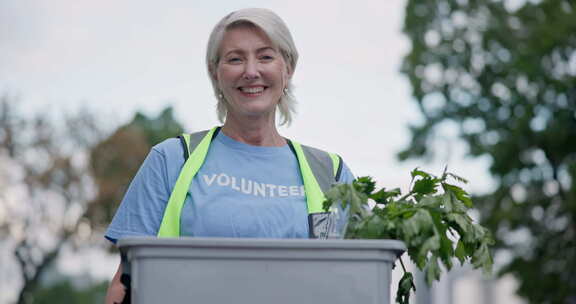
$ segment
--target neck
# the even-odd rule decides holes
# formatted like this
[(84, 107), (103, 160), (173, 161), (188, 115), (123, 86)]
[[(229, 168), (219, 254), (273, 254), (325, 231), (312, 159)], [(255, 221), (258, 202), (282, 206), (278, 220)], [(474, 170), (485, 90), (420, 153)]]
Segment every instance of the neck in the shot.
[(239, 120), (229, 114), (221, 130), (224, 134), (237, 141), (256, 146), (282, 146), (286, 144), (286, 140), (279, 134), (276, 128), (274, 119), (265, 121), (259, 120)]

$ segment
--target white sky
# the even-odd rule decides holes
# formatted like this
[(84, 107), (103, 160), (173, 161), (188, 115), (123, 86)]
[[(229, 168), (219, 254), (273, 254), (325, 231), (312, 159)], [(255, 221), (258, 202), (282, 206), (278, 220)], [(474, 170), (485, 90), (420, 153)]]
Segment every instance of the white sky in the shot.
[[(488, 160), (463, 159), (464, 147), (453, 140), (442, 142), (438, 160), (432, 164), (419, 161), (399, 164), (394, 155), (409, 142), (408, 122), (417, 122), (420, 116), (411, 95), (408, 82), (399, 72), (402, 56), (409, 51), (409, 42), (401, 33), (405, 2), (400, 0), (314, 1), (261, 0), (207, 1), (175, 0), (171, 1), (117, 0), (82, 1), (76, 0), (0, 0), (0, 93), (18, 94), (21, 98), (21, 109), (26, 113), (41, 111), (72, 111), (86, 106), (107, 119), (108, 128), (127, 121), (138, 109), (154, 116), (167, 105), (174, 105), (179, 119), (190, 132), (210, 128), (216, 124), (215, 103), (204, 63), (206, 42), (211, 29), (223, 16), (236, 9), (248, 7), (265, 7), (273, 10), (285, 20), (291, 30), (300, 54), (300, 60), (294, 76), (295, 94), (299, 101), (297, 115), (291, 128), (281, 128), (281, 133), (300, 142), (340, 154), (357, 176), (371, 175), (388, 188), (408, 186), (410, 170), (417, 166), (438, 174), (446, 163), (452, 171), (468, 178), (472, 183), (466, 187), (474, 192), (487, 191), (492, 187), (487, 171)], [(446, 127), (446, 134), (455, 134), (455, 127)]]

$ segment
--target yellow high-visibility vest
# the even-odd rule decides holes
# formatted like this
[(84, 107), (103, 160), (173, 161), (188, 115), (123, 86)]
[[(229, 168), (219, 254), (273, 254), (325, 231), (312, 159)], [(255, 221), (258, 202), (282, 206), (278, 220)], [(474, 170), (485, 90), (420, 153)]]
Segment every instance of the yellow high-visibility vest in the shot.
[[(342, 160), (338, 155), (326, 152), (288, 140), (288, 144), (297, 158), (304, 186), (306, 197), (310, 238), (327, 238), (330, 229), (332, 224), (329, 218), (331, 212), (324, 212), (323, 203), (325, 199), (324, 193), (338, 180), (342, 169)], [(210, 130), (189, 134), (184, 134), (180, 136), (184, 149), (184, 153), (186, 160), (181, 170), (165, 209), (162, 221), (157, 236), (162, 237), (180, 237), (180, 221), (183, 205), (192, 180), (204, 162), (211, 142), (221, 128), (215, 127)]]

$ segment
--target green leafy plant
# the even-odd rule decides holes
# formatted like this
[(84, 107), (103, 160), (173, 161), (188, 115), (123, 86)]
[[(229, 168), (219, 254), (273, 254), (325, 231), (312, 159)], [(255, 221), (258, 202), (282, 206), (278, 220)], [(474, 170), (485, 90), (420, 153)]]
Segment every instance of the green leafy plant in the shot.
[[(403, 241), (406, 245), (408, 255), (417, 267), (424, 272), (427, 284), (431, 285), (434, 280), (439, 280), (441, 272), (440, 263), (448, 270), (452, 269), (455, 258), (462, 264), (469, 262), (476, 268), (481, 268), (487, 273), (491, 272), (492, 260), (489, 248), (495, 243), (489, 231), (473, 221), (467, 213), (473, 206), (472, 200), (467, 192), (460, 187), (450, 182), (467, 183), (466, 179), (445, 171), (438, 177), (415, 168), (411, 173), (410, 191), (403, 196), (399, 188), (388, 190), (384, 188), (376, 190), (375, 181), (370, 177), (360, 177), (350, 184), (335, 185), (326, 194), (324, 209), (328, 210), (335, 204), (340, 203), (344, 208), (348, 208), (348, 225), (344, 237), (348, 239), (395, 239)], [(411, 289), (416, 290), (412, 273), (408, 272), (400, 258), (404, 274), (399, 283), (396, 302), (402, 304), (408, 303)], [(370, 208), (369, 200), (374, 202)]]

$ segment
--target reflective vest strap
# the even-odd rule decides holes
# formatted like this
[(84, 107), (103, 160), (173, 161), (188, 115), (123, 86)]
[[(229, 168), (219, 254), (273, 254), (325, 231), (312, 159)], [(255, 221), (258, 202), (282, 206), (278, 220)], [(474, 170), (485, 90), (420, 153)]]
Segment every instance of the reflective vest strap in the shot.
[(188, 159), (190, 153), (189, 150), (190, 134), (188, 134), (184, 133), (177, 137), (179, 139), (183, 149), (183, 157), (185, 161)]
[(342, 166), (341, 158), (335, 154), (328, 153), (321, 150), (291, 142), (294, 151), (298, 159), (305, 187), (308, 210), (309, 238), (327, 239), (336, 224), (330, 212), (325, 212), (323, 208), (323, 203), (325, 199), (324, 193), (338, 180), (339, 172)]
[(221, 128), (222, 127), (215, 127), (208, 131), (203, 131), (190, 134), (186, 134), (189, 136), (188, 151), (193, 151), (189, 154), (192, 155), (192, 153), (198, 146), (207, 136), (208, 144), (208, 146), (219, 132)]
[(327, 192), (338, 179), (337, 174), (338, 170), (341, 170), (341, 163), (340, 158), (338, 155), (307, 146), (301, 145), (307, 160), (314, 175), (323, 193)]
[(339, 156), (333, 153), (329, 153), (329, 155), (332, 161), (333, 167), (333, 175), (337, 181), (338, 178), (336, 178), (338, 170), (339, 170), (340, 160)]
[(331, 160), (332, 158), (334, 173), (334, 180), (336, 181), (340, 181), (341, 174), (342, 170), (343, 164), (342, 158), (338, 155), (333, 153), (329, 153)]
[(324, 192), (328, 190), (332, 183), (333, 179), (332, 172), (333, 172), (331, 159), (326, 153), (316, 149), (300, 145), (299, 143), (292, 141), (291, 143), (296, 154), (299, 164), (305, 190), (307, 203), (308, 214), (325, 212), (324, 211), (322, 206), (325, 199)]
[[(204, 161), (210, 144), (214, 134), (219, 128), (214, 128), (209, 131), (198, 132), (188, 136), (189, 143), (189, 147), (188, 151), (192, 151), (182, 167), (180, 174), (173, 189), (165, 209), (164, 214), (158, 233), (158, 237), (180, 237), (180, 221), (181, 211), (190, 185), (193, 178), (196, 174)], [(183, 137), (186, 141), (186, 136)]]

